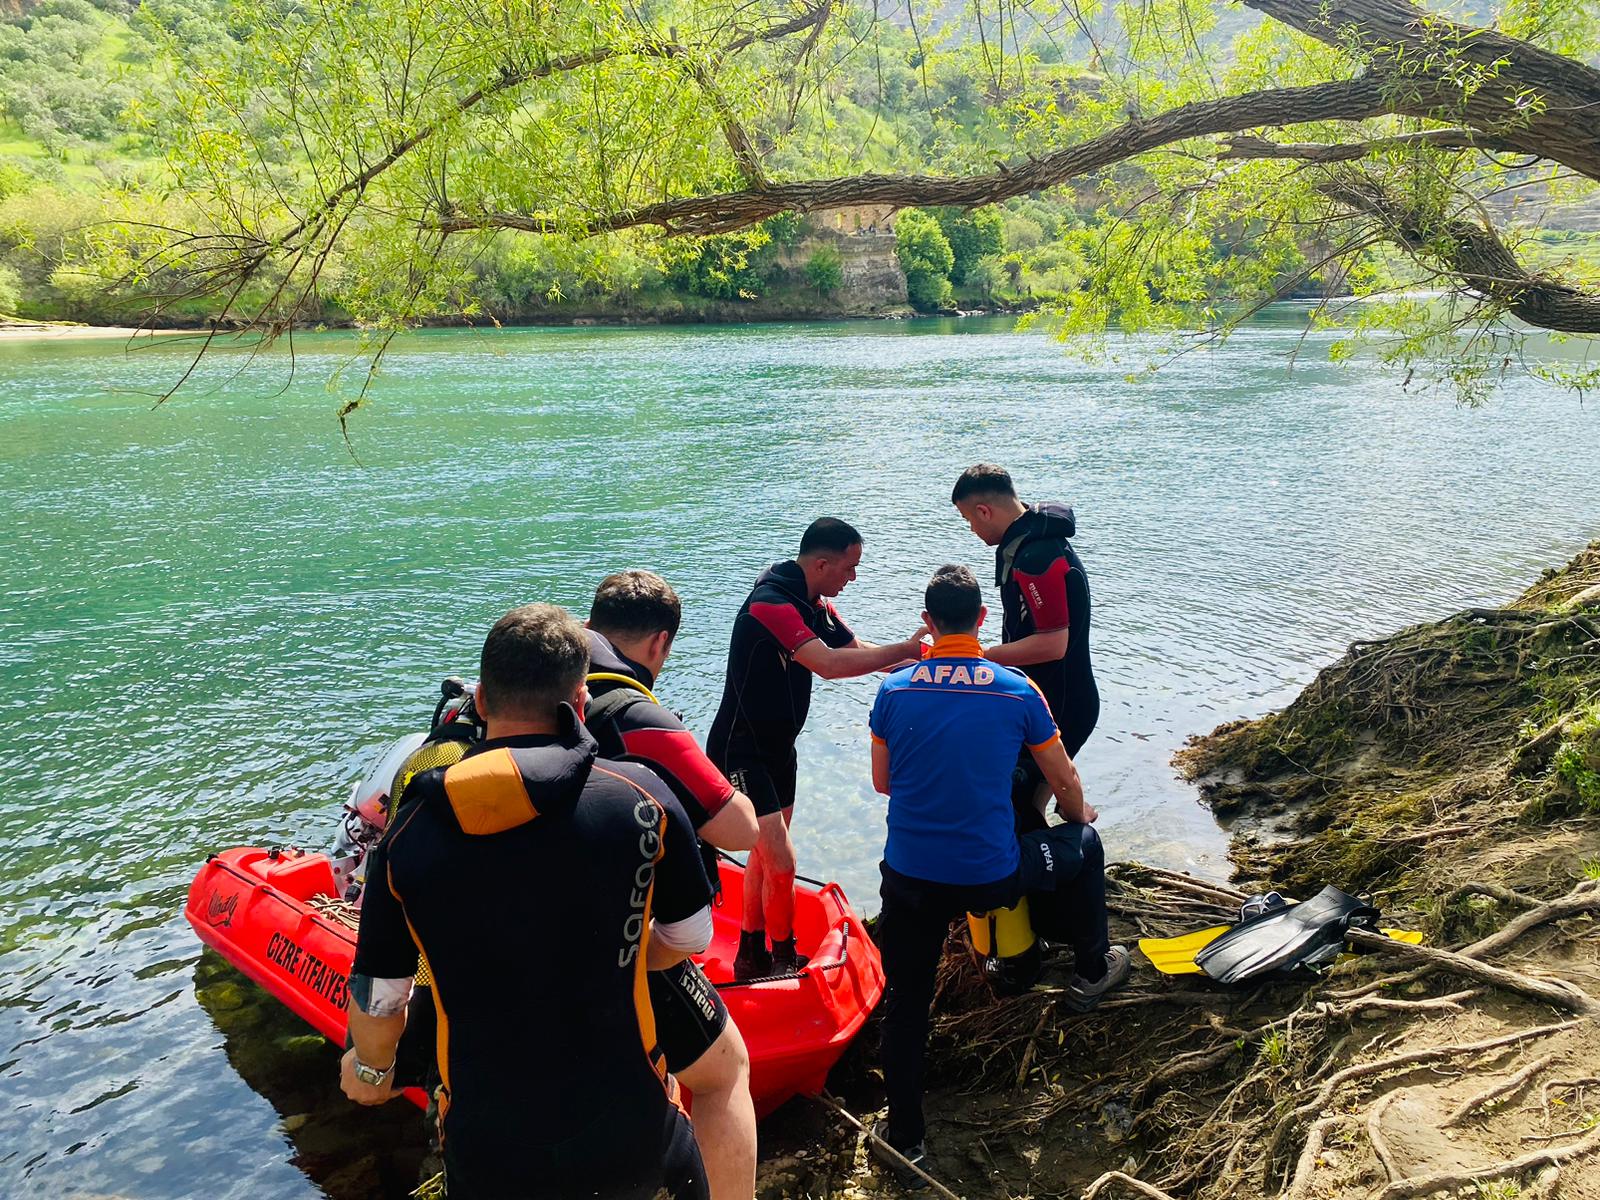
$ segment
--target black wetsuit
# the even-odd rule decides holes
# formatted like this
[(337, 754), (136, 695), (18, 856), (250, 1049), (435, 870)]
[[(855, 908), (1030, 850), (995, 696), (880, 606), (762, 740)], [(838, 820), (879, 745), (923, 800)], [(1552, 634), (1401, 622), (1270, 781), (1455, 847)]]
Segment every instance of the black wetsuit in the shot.
[(563, 734), (499, 739), (476, 746), (457, 764), (417, 775), (374, 858), (364, 899), (354, 972), (377, 977), (410, 976), (420, 951), (432, 975), (438, 1012), (442, 1131), (448, 1186), (453, 1200), (477, 1197), (583, 1197), (645, 1200), (664, 1187), (675, 1197), (704, 1197), (704, 1170), (660, 1050), (646, 988), (645, 950), (650, 919), (686, 920), (709, 903), (710, 894), (688, 821), (665, 785), (644, 767), (598, 759), (595, 741), (563, 705)]
[(1054, 502), (1031, 506), (1009, 526), (996, 550), (996, 583), (1000, 587), (1004, 619), (1002, 641), (1009, 644), (1036, 633), (1069, 629), (1068, 647), (1063, 658), (1022, 667), (1043, 692), (1069, 755), (1075, 757), (1095, 726), (1099, 713), (1099, 696), (1090, 661), (1090, 590), (1083, 566), (1068, 540), (1076, 530), (1072, 508)]
[(781, 811), (794, 803), (796, 783), (795, 744), (808, 714), (813, 674), (793, 659), (794, 652), (816, 637), (832, 648), (849, 647), (856, 637), (827, 599), (811, 602), (802, 568), (792, 560), (778, 563), (762, 573), (736, 617), (733, 627), (723, 696), (706, 744), (709, 758), (750, 797), (759, 816)]
[[(590, 679), (590, 705), (584, 719), (605, 758), (638, 763), (651, 769), (670, 787), (696, 831), (723, 810), (735, 791), (723, 773), (712, 764), (679, 717), (624, 682)], [(696, 1062), (722, 1034), (730, 1014), (715, 988), (691, 959), (665, 970), (649, 972), (648, 981), (660, 1044), (671, 1070), (678, 1073)], [(591, 671), (624, 675), (649, 688), (655, 683), (651, 671), (618, 651), (606, 637), (589, 629)], [(715, 851), (702, 844), (702, 857), (710, 881), (715, 888), (718, 868)], [(608, 695), (630, 700), (623, 708), (604, 702)]]

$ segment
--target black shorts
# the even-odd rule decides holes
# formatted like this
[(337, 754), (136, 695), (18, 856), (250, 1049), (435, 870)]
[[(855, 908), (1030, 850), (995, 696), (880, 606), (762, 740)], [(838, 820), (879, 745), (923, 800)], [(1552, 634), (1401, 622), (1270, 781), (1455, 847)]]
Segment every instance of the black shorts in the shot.
[(670, 1071), (677, 1073), (693, 1065), (721, 1035), (729, 1019), (729, 1013), (717, 990), (691, 959), (670, 968), (647, 973), (650, 999), (655, 1018), (658, 1043)]
[(709, 1200), (709, 1190), (700, 1153), (687, 1115), (679, 1108), (671, 1105), (655, 1131), (638, 1131), (636, 1136), (583, 1137), (552, 1147), (531, 1146), (513, 1161), (498, 1163), (474, 1159), (449, 1139), (443, 1145), (448, 1200), (573, 1200), (579, 1196), (607, 1200), (659, 1200), (663, 1194), (673, 1200)]
[(756, 815), (762, 817), (791, 808), (795, 801), (797, 786), (797, 757), (792, 754), (786, 759), (734, 759), (729, 762), (727, 772), (730, 782), (751, 799)]

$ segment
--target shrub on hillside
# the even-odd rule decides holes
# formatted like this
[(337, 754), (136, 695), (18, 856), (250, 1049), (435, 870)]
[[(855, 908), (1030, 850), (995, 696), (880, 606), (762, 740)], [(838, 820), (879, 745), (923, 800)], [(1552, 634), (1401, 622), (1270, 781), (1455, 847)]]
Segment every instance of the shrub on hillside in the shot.
[(760, 226), (737, 233), (697, 238), (679, 238), (668, 241), (663, 248), (663, 266), (668, 284), (676, 290), (720, 300), (752, 300), (764, 294), (767, 284), (764, 272), (771, 255), (762, 253), (771, 243), (771, 236)]
[(930, 213), (916, 209), (906, 209), (900, 214), (896, 226), (896, 250), (907, 279), (908, 296), (913, 306), (923, 311), (933, 311), (950, 305), (952, 292), (950, 274), (954, 261), (952, 249), (937, 219)]
[(805, 265), (805, 273), (808, 283), (822, 295), (832, 295), (843, 286), (843, 262), (838, 250), (825, 244), (812, 254)]
[(20, 307), (22, 296), (20, 275), (11, 267), (0, 263), (0, 316), (15, 314)]
[(953, 284), (966, 285), (971, 273), (982, 258), (1002, 253), (1005, 245), (1002, 213), (992, 207), (974, 211), (946, 207), (931, 210), (952, 250), (952, 266), (948, 273)]

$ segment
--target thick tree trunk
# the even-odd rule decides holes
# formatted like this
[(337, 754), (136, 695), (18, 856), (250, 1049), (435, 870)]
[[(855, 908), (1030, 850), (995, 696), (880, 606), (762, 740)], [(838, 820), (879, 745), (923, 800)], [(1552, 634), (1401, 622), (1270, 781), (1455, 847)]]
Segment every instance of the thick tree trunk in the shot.
[[(1395, 111), (1470, 125), (1529, 154), (1559, 162), (1600, 181), (1600, 69), (1491, 30), (1457, 24), (1404, 0), (1243, 0), (1250, 8), (1327, 44), (1344, 49), (1353, 43), (1370, 56), (1372, 68), (1393, 78)], [(1433, 79), (1455, 64), (1474, 67), (1481, 83), (1468, 97), (1460, 85), (1440, 103)]]

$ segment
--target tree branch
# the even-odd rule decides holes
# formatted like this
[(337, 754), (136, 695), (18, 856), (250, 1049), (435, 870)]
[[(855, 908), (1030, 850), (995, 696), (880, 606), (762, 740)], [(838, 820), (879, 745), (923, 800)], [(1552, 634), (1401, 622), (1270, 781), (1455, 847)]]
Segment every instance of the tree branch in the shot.
[[(344, 200), (360, 198), (370, 184), (416, 147), (436, 135), (449, 122), (495, 96), (532, 81), (601, 64), (619, 57), (684, 58), (694, 62), (689, 48), (675, 41), (645, 40), (631, 46), (607, 46), (518, 68), (504, 67), (499, 78), (472, 91), (458, 100), (448, 117), (433, 122), (395, 143), (383, 157), (330, 192), (314, 211), (278, 238), (279, 245), (288, 245), (308, 230), (319, 226)], [(718, 58), (741, 51), (756, 43), (775, 41), (823, 23), (832, 9), (833, 0), (819, 0), (798, 17), (763, 30), (747, 32), (718, 50)], [(713, 87), (709, 93), (727, 132), (729, 144), (753, 186), (760, 187), (764, 177), (745, 133)], [(707, 83), (691, 65), (691, 71), (704, 87)]]
[(1432, 130), (1350, 143), (1281, 143), (1248, 134), (1234, 135), (1225, 139), (1223, 147), (1216, 156), (1220, 160), (1289, 159), (1320, 163), (1348, 162), (1365, 158), (1374, 153), (1414, 146), (1423, 146), (1451, 150), (1478, 150), (1522, 153), (1521, 148), (1503, 139), (1465, 128)]
[(1438, 260), (1470, 290), (1532, 325), (1561, 332), (1600, 334), (1600, 298), (1526, 268), (1493, 228), (1456, 216), (1433, 220), (1365, 178), (1326, 181), (1319, 189), (1336, 202), (1375, 221), (1386, 238), (1416, 256)]
[(1328, 45), (1368, 59), (1370, 69), (1391, 75), (1400, 90), (1456, 77), (1453, 96), (1430, 103), (1424, 94), (1397, 101), (1397, 110), (1420, 116), (1448, 116), (1507, 141), (1521, 152), (1557, 160), (1592, 178), (1600, 179), (1600, 69), (1489, 29), (1455, 23), (1405, 0), (1244, 0), (1245, 5)]
[(1359, 120), (1393, 111), (1380, 79), (1366, 78), (1294, 88), (1266, 90), (1182, 106), (1152, 119), (1130, 121), (1101, 136), (986, 174), (967, 177), (875, 174), (771, 184), (768, 188), (676, 199), (573, 222), (545, 214), (509, 212), (451, 213), (440, 219), (438, 229), (448, 234), (491, 228), (588, 235), (653, 224), (673, 233), (702, 235), (738, 230), (783, 211), (807, 212), (866, 203), (895, 207), (945, 205), (975, 208), (1053, 186), (1182, 140), (1255, 128), (1328, 120)]

